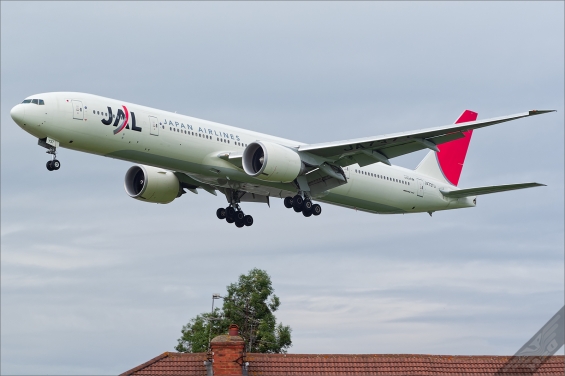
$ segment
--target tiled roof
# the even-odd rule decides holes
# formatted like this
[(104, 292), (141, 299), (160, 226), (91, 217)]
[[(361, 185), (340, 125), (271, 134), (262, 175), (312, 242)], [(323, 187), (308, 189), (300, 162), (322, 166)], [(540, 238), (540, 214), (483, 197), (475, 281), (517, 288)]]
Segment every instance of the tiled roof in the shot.
[[(479, 376), (496, 375), (498, 370), (506, 364), (511, 357), (507, 356), (453, 356), (431, 355), (330, 355), (282, 354), (252, 354), (246, 356), (245, 361), (249, 363), (248, 376), (319, 375), (329, 376), (356, 375), (408, 375)], [(562, 356), (554, 356), (541, 366), (536, 373), (526, 372), (524, 369), (502, 375), (515, 376), (521, 375), (536, 376), (564, 376), (565, 358)]]
[(121, 374), (120, 376), (141, 375), (149, 375), (156, 376), (160, 375), (175, 376), (206, 376), (206, 369), (204, 362), (207, 358), (207, 353), (182, 353), (166, 352), (132, 369)]

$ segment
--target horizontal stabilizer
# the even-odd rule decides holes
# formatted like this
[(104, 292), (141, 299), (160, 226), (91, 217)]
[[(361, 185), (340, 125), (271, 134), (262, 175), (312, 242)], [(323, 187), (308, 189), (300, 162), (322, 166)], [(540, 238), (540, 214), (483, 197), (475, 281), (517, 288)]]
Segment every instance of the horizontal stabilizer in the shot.
[(512, 184), (492, 186), (479, 187), (463, 189), (459, 190), (440, 190), (443, 196), (451, 198), (460, 198), (488, 194), (513, 190), (536, 187), (541, 186), (545, 186), (544, 184), (536, 183), (521, 183), (519, 184)]

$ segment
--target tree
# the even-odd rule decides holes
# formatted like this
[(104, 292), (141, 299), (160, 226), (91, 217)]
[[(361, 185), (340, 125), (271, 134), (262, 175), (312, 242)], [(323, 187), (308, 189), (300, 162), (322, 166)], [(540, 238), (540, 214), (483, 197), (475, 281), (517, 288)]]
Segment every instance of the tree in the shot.
[(277, 324), (274, 312), (280, 307), (280, 300), (274, 293), (270, 277), (264, 270), (254, 268), (246, 275), (240, 275), (239, 280), (227, 286), (227, 293), (223, 298), (223, 309), (216, 308), (213, 313), (203, 313), (190, 320), (181, 330), (182, 336), (178, 340), (178, 345), (174, 348), (180, 352), (203, 352), (208, 350), (208, 338), (227, 333), (230, 324), (237, 324), (240, 329), (240, 334), (246, 342), (246, 352), (277, 353), (285, 353), (292, 344), (291, 337), (291, 327)]

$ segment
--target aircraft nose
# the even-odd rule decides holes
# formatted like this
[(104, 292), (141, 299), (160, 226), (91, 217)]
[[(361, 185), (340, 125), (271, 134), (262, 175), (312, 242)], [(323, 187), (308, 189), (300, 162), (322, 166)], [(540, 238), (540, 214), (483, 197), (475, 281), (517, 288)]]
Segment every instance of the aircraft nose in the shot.
[(25, 110), (24, 105), (23, 107), (20, 103), (11, 109), (10, 114), (13, 120), (20, 126), (24, 124)]

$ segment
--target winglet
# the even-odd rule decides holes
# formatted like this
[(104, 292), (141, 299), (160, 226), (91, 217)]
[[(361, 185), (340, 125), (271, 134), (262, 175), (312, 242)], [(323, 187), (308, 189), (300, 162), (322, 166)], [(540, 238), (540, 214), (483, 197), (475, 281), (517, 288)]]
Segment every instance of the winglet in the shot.
[(558, 110), (531, 110), (527, 113), (529, 113), (529, 116), (537, 115), (551, 112), (555, 112)]

